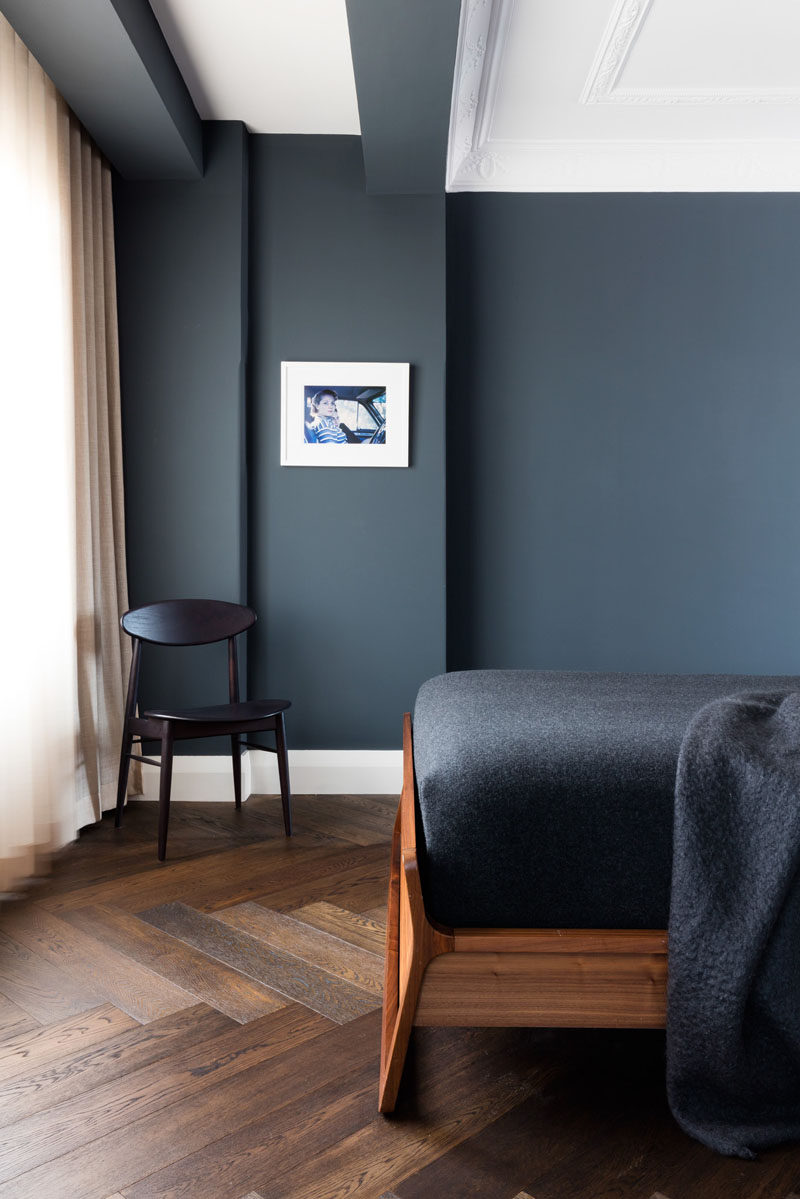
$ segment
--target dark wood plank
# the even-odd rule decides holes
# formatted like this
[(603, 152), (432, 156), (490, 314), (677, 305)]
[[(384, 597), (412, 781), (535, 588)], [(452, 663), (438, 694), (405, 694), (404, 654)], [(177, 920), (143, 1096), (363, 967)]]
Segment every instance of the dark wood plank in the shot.
[(280, 904), (273, 902), (273, 896), (289, 892), (293, 895), (308, 893), (316, 887), (333, 894), (367, 878), (379, 877), (388, 854), (383, 845), (369, 845), (307, 850), (303, 861), (298, 854), (293, 860), (284, 860), (279, 868), (266, 871), (251, 868), (249, 877), (243, 872), (225, 879), (197, 885), (186, 892), (187, 901), (198, 910), (212, 911), (253, 900), (263, 902), (268, 906), (278, 910)]
[[(14, 1004), (38, 1021), (45, 1024), (100, 1006), (106, 997), (73, 979), (68, 972), (60, 967), (64, 964), (59, 959), (58, 966), (34, 953), (17, 939), (0, 930), (0, 992)], [(4, 917), (3, 928), (11, 927), (10, 918)]]
[(142, 1023), (197, 1004), (196, 997), (38, 906), (30, 904), (25, 913), (19, 912), (8, 925), (15, 941), (33, 950), (53, 968), (57, 965), (72, 976), (71, 986), (79, 987), (78, 980), (84, 980), (93, 997), (92, 1008), (107, 999)]
[(292, 917), (276, 912), (254, 903), (247, 903), (215, 912), (214, 917), (229, 926), (244, 932), (269, 945), (315, 965), (347, 982), (380, 998), (382, 994), (383, 974), (383, 959), (380, 955), (357, 948), (338, 937), (300, 922)]
[[(453, 1193), (468, 1199), (485, 1195), (513, 1196), (524, 1188), (540, 1197), (533, 1180), (548, 1170), (555, 1174), (563, 1166), (570, 1177), (570, 1188), (560, 1194), (595, 1196), (595, 1177), (583, 1175), (575, 1161), (588, 1146), (595, 1146), (616, 1173), (630, 1163), (628, 1158), (608, 1149), (610, 1144), (626, 1144), (616, 1125), (616, 1119), (603, 1110), (592, 1111), (590, 1124), (585, 1110), (575, 1109), (574, 1094), (579, 1091), (581, 1067), (579, 1055), (562, 1051), (563, 1041), (546, 1030), (521, 1030), (506, 1043), (509, 1057), (539, 1063), (538, 1087), (524, 1101), (446, 1155), (415, 1170), (396, 1188), (401, 1199), (425, 1199), (435, 1193)], [(591, 1053), (586, 1054), (585, 1075), (592, 1076)], [(570, 1095), (570, 1103), (559, 1102), (564, 1090)]]
[(112, 1005), (104, 1005), (45, 1027), (37, 1027), (35, 1031), (6, 1036), (0, 1042), (0, 1076), (5, 1087), (11, 1079), (21, 1074), (29, 1074), (76, 1052), (84, 1052), (132, 1028), (139, 1027), (138, 1022)]
[[(682, 1156), (676, 1155), (672, 1163), (634, 1160), (628, 1170), (618, 1179), (605, 1178), (598, 1172), (598, 1195), (603, 1199), (617, 1199), (636, 1199), (643, 1193), (649, 1193), (656, 1188), (676, 1199), (706, 1199), (707, 1195), (723, 1196), (727, 1199), (783, 1199), (787, 1178), (787, 1155), (791, 1162), (792, 1149), (785, 1151), (777, 1158), (772, 1154), (764, 1154), (756, 1161), (735, 1160), (740, 1168), (734, 1174), (731, 1159), (723, 1158), (691, 1141)], [(794, 1178), (800, 1176), (800, 1161), (795, 1153)]]
[(391, 832), (391, 820), (385, 809), (378, 811), (348, 803), (346, 807), (326, 796), (298, 797), (294, 805), (295, 820), (300, 822), (298, 826), (325, 834), (342, 836), (356, 844), (367, 845), (385, 841), (387, 834), (387, 821)]
[(355, 795), (349, 794), (345, 796), (321, 795), (297, 796), (298, 812), (303, 816), (307, 811), (333, 818), (360, 819), (367, 817), (374, 821), (382, 827), (385, 839), (390, 837), (400, 793), (396, 795)]
[(216, 1199), (220, 1196), (234, 1194), (238, 1188), (252, 1184), (253, 1178), (283, 1171), (284, 1164), (303, 1160), (312, 1155), (324, 1155), (332, 1144), (362, 1128), (374, 1118), (374, 1069), (368, 1060), (320, 1088), (310, 1079), (304, 1096), (271, 1112), (268, 1118), (256, 1120), (126, 1189), (126, 1199), (143, 1199), (158, 1195), (162, 1199)]
[(367, 919), (375, 922), (385, 933), (386, 923), (387, 906), (386, 897), (384, 897), (381, 903), (370, 909), (365, 909), (361, 910), (361, 914)]
[(67, 922), (103, 938), (103, 942), (136, 961), (242, 1024), (284, 1006), (288, 1000), (260, 984), (131, 914), (105, 905), (99, 905), (91, 908), (79, 909), (64, 914)]
[[(179, 1103), (190, 1107), (199, 1097), (201, 1108), (208, 1100), (200, 1098), (210, 1090), (219, 1096), (228, 1081), (286, 1052), (287, 1045), (297, 1046), (320, 1035), (330, 1024), (307, 1010), (294, 1005), (254, 1021), (241, 1028), (237, 1026), (201, 1046), (154, 1062), (142, 1069), (47, 1110), (5, 1127), (0, 1152), (0, 1180), (13, 1180), (22, 1168), (36, 1173), (35, 1167), (92, 1143), (97, 1144), (111, 1134), (114, 1141), (119, 1142), (118, 1130), (153, 1116), (163, 1124), (165, 1118), (157, 1113), (169, 1107), (171, 1121)], [(96, 1184), (101, 1195), (121, 1184), (106, 1178)], [(141, 1148), (151, 1150), (148, 1137)], [(186, 1151), (179, 1141), (176, 1152)]]
[(0, 1038), (7, 1038), (40, 1028), (40, 1023), (28, 1012), (14, 1003), (4, 995), (0, 994)]
[(183, 904), (166, 905), (140, 913), (141, 919), (163, 930), (242, 972), (287, 997), (301, 1003), (338, 1023), (344, 1023), (366, 1013), (376, 1007), (376, 999), (327, 972), (282, 951), (271, 948), (251, 937)]
[[(88, 887), (111, 883), (119, 886), (123, 879), (145, 871), (152, 863), (155, 831), (142, 838), (124, 825), (117, 833), (117, 845), (92, 838), (93, 829), (83, 830), (78, 843), (74, 846), (75, 856), (55, 865), (50, 876), (43, 880), (32, 897), (46, 906), (51, 906), (58, 895), (66, 895), (70, 892)], [(199, 839), (193, 837), (190, 841), (195, 853), (202, 853), (202, 844)], [(121, 850), (125, 856), (121, 859)]]
[(357, 1177), (364, 1196), (378, 1195), (390, 1187), (397, 1191), (399, 1182), (423, 1163), (440, 1157), (497, 1119), (528, 1096), (537, 1084), (536, 1070), (515, 1069), (483, 1079), (476, 1085), (476, 1063), (468, 1062), (466, 1066), (457, 1067), (440, 1080), (441, 1086), (432, 1112), (407, 1116), (402, 1122), (375, 1116), (369, 1124), (331, 1146), (324, 1156), (299, 1162), (286, 1174), (267, 1176), (255, 1184), (265, 1199), (343, 1199), (352, 1193), (352, 1180)]
[(187, 1053), (230, 1030), (234, 1023), (228, 1018), (202, 1004), (144, 1025), (135, 1023), (135, 1027), (95, 1046), (67, 1054), (43, 1068), (11, 1078), (3, 1086), (3, 1101), (0, 1107), (0, 1124), (13, 1123), (68, 1102), (87, 1092), (132, 1075), (155, 1062), (164, 1061), (183, 1053)]
[(288, 912), (313, 902), (326, 902), (358, 911), (373, 907), (386, 897), (389, 860), (389, 848), (381, 845), (366, 847), (360, 852), (373, 855), (373, 863), (367, 866), (359, 864), (339, 872), (334, 871), (324, 877), (311, 874), (303, 879), (297, 879), (281, 887), (270, 888), (251, 898), (275, 910)]
[[(34, 898), (48, 903), (69, 892), (105, 883), (118, 885), (123, 879), (150, 872), (154, 882), (152, 853), (157, 833), (157, 805), (146, 801), (132, 800), (127, 804), (122, 829), (114, 829), (113, 814), (109, 814), (97, 825), (81, 830), (78, 842), (57, 856), (50, 875), (38, 883)], [(285, 840), (279, 800), (265, 800), (263, 808), (252, 796), (237, 812), (232, 803), (174, 804), (169, 822), (176, 841), (170, 848), (169, 868), (207, 858), (252, 844), (278, 844)], [(347, 843), (340, 837), (329, 836), (300, 828), (300, 838), (306, 845), (321, 848), (343, 847)]]
[[(236, 1129), (227, 1135), (125, 1191), (133, 1199), (153, 1195), (201, 1199), (213, 1199), (235, 1192), (256, 1178), (288, 1176), (313, 1157), (323, 1163), (329, 1150), (341, 1139), (381, 1119), (376, 1114), (375, 1065), (372, 1051), (360, 1065), (354, 1054), (347, 1075), (318, 1087), (316, 1077), (308, 1078), (306, 1093)], [(429, 1120), (435, 1108), (447, 1106), (451, 1079), (458, 1066), (472, 1070), (472, 1080), (463, 1089), (474, 1089), (475, 1074), (487, 1057), (486, 1040), (474, 1036), (464, 1048), (457, 1037), (440, 1038), (438, 1044), (432, 1044), (425, 1077), (421, 1079), (422, 1111)], [(327, 1046), (327, 1034), (320, 1046)]]
[(300, 832), (290, 839), (283, 837), (227, 849), (202, 857), (202, 870), (195, 859), (162, 863), (157, 870), (151, 867), (119, 880), (113, 879), (50, 896), (40, 901), (42, 906), (53, 912), (107, 903), (132, 911), (182, 898), (196, 892), (212, 896), (217, 888), (233, 891), (233, 897), (226, 902), (241, 902), (252, 895), (238, 896), (237, 881), (244, 887), (248, 880), (277, 877), (289, 880), (301, 869), (313, 874), (313, 863), (319, 861), (320, 865), (342, 852), (348, 853), (347, 847), (336, 847)]
[(295, 919), (327, 932), (363, 949), (383, 956), (386, 936), (385, 921), (379, 922), (366, 913), (356, 912), (324, 902), (318, 902), (292, 910), (291, 915)]
[(385, 907), (388, 887), (388, 877), (379, 869), (369, 875), (365, 873), (362, 879), (356, 884), (348, 884), (336, 891), (330, 890), (326, 898), (331, 902), (339, 902), (344, 906), (355, 912), (371, 911), (378, 907)]
[[(509, 1058), (535, 1053), (543, 1070), (541, 1089), (460, 1147), (413, 1174), (394, 1188), (402, 1199), (424, 1199), (433, 1194), (476, 1196), (512, 1195), (523, 1189), (538, 1199), (562, 1199), (566, 1195), (639, 1199), (658, 1190), (687, 1199), (739, 1199), (762, 1194), (760, 1177), (748, 1171), (749, 1164), (718, 1157), (689, 1140), (671, 1120), (666, 1105), (663, 1074), (663, 1034), (634, 1032), (598, 1033), (587, 1030), (558, 1034), (543, 1030), (520, 1030), (509, 1046)], [(775, 1185), (762, 1191), (765, 1199), (783, 1194)], [(786, 1154), (781, 1154), (785, 1187)]]
[[(571, 1178), (571, 1184), (599, 1199), (637, 1199), (659, 1193), (679, 1199), (776, 1199), (783, 1194), (784, 1183), (776, 1188), (772, 1171), (761, 1162), (743, 1162), (739, 1159), (722, 1159), (686, 1138), (683, 1155), (667, 1150), (658, 1139), (652, 1142), (653, 1157), (646, 1161), (642, 1147), (637, 1150), (634, 1137), (623, 1150), (618, 1137), (612, 1153), (599, 1154), (596, 1147), (587, 1146), (528, 1184), (528, 1188), (539, 1199), (562, 1199), (565, 1177)], [(784, 1173), (787, 1167), (783, 1162), (779, 1172)]]
[[(275, 1057), (249, 1069), (236, 1069), (236, 1050), (229, 1053), (216, 1070), (210, 1060), (207, 1071), (191, 1076), (198, 1083), (182, 1094), (170, 1089), (171, 1103), (140, 1119), (126, 1118), (124, 1137), (115, 1129), (90, 1141), (86, 1140), (63, 1154), (0, 1185), (0, 1199), (33, 1199), (62, 1194), (63, 1179), (69, 1179), (71, 1194), (86, 1199), (103, 1199), (114, 1187), (127, 1195), (134, 1183), (220, 1139), (231, 1132), (269, 1114), (336, 1079), (344, 1080), (371, 1060), (377, 1044), (378, 1012), (341, 1026), (333, 1026), (307, 1011), (305, 1017), (330, 1030), (325, 1033), (325, 1053), (321, 1051), (318, 1037), (303, 1044), (293, 1044), (282, 1033)], [(251, 1038), (257, 1025), (283, 1021), (294, 1008), (283, 1010), (236, 1029), (237, 1038)], [(163, 1094), (171, 1079), (167, 1068), (160, 1089)]]

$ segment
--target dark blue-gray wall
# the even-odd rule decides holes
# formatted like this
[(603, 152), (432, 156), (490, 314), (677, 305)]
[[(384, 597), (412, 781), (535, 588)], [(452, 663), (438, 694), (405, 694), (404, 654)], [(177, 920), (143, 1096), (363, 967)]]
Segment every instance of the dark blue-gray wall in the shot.
[[(410, 707), (420, 683), (445, 668), (444, 388), (445, 384), (445, 196), (367, 196), (359, 138), (263, 136), (251, 140), (251, 353), (249, 458), (250, 480), (250, 598), (262, 617), (251, 639), (251, 687), (259, 694), (285, 694), (293, 697), (292, 745), (303, 748), (389, 748), (400, 744), (402, 713)], [(281, 360), (397, 361), (411, 363), (411, 453), (409, 469), (348, 469), (281, 467), (279, 461)]]
[[(800, 476), (795, 463), (800, 437), (800, 356), (796, 349), (795, 295), (800, 288), (799, 199), (790, 195), (571, 195), (376, 196), (367, 194), (358, 138), (247, 136), (240, 124), (206, 125), (206, 175), (196, 182), (115, 183), (130, 589), (133, 604), (184, 593), (249, 601), (261, 615), (249, 643), (249, 691), (292, 698), (291, 735), (296, 748), (392, 748), (419, 683), (446, 667), (508, 666), (683, 671), (800, 672), (800, 553)], [(411, 362), (411, 467), (407, 470), (280, 468), (280, 364), (285, 358)], [(145, 697), (166, 690), (186, 703), (217, 699), (225, 685), (221, 660), (188, 656), (175, 667), (159, 664), (145, 677)]]
[[(445, 204), (443, 196), (367, 196), (358, 137), (248, 137), (240, 124), (206, 124), (206, 175), (193, 183), (115, 181), (129, 582), (133, 605), (180, 594), (248, 601), (260, 615), (248, 643), (249, 693), (292, 698), (289, 728), (293, 748), (390, 748), (400, 745), (402, 717), (423, 680), (445, 668)], [(280, 364), (283, 359), (411, 362), (411, 457), (409, 469), (292, 468), (279, 466)], [(224, 698), (225, 674), (217, 646), (201, 651), (151, 651), (143, 675), (143, 696), (191, 704)], [(196, 742), (191, 752), (212, 751), (213, 743)]]
[(790, 195), (497, 195), (457, 195), (448, 199), (448, 661), (451, 668), (484, 666), (687, 671), (797, 672), (800, 668), (800, 358), (797, 323), (800, 270), (800, 198)]
[[(243, 124), (224, 122), (205, 125), (205, 177), (191, 182), (132, 182), (115, 177), (114, 192), (129, 588), (132, 605), (175, 596), (213, 597), (238, 602), (246, 599), (245, 369), (247, 354), (247, 136)], [(226, 698), (226, 663), (220, 646), (197, 650), (149, 651), (142, 678), (143, 699), (199, 704)]]

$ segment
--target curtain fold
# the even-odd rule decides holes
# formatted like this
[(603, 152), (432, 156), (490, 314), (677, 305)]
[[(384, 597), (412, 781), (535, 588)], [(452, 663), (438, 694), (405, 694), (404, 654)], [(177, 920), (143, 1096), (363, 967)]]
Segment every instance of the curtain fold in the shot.
[[(99, 818), (102, 811), (114, 806), (127, 672), (130, 662), (130, 643), (119, 627), (119, 617), (128, 604), (125, 564), (124, 511), (115, 270), (110, 171), (77, 120), (69, 114), (69, 171), (75, 418), (77, 601), (76, 614), (80, 765), (78, 780), (79, 827)], [(134, 774), (131, 784), (140, 791), (139, 780)]]
[(0, 443), (0, 540), (5, 582), (0, 591), (0, 630), (7, 646), (0, 692), (0, 892), (9, 892), (113, 803), (129, 647), (118, 623), (127, 604), (114, 254), (110, 170), (54, 86), (0, 14), (0, 393), (4, 428)]

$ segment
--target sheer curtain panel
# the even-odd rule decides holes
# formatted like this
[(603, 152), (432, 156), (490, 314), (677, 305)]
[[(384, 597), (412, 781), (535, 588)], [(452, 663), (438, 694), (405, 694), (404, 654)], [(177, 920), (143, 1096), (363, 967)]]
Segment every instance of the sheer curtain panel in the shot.
[(128, 648), (119, 628), (119, 615), (127, 606), (125, 571), (115, 285), (110, 170), (53, 85), (0, 14), (0, 392), (3, 422), (0, 444), (0, 543), (4, 570), (0, 599), (3, 671), (0, 686), (0, 893), (10, 893), (24, 878), (40, 871), (50, 855), (113, 805)]

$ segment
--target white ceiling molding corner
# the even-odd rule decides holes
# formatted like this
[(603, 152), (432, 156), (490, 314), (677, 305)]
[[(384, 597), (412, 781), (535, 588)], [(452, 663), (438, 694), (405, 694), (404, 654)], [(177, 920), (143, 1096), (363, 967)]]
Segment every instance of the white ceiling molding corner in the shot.
[(800, 88), (773, 87), (759, 90), (732, 86), (724, 90), (718, 88), (656, 87), (625, 88), (618, 84), (637, 37), (642, 29), (653, 0), (618, 0), (612, 14), (580, 98), (582, 104), (686, 104), (695, 106), (709, 104), (800, 104)]
[(638, 33), (645, 19), (651, 0), (618, 0), (612, 13), (599, 47), (580, 98), (581, 104), (600, 103), (606, 100), (613, 91)]
[(763, 13), (763, 0), (739, 0), (738, 23), (725, 20), (731, 10), (720, 0), (588, 0), (463, 0), (453, 88), (447, 172), (447, 191), (800, 191), (800, 135), (795, 114), (800, 103), (800, 67), (786, 49), (800, 40), (800, 11), (788, 0), (771, 0), (771, 14)]
[(462, 0), (451, 109), (446, 186), (447, 190), (470, 190), (469, 182), (480, 178), (485, 182), (493, 178), (496, 171), (504, 169), (497, 155), (482, 148), (485, 138), (484, 121), (489, 110), (486, 100), (488, 78), (487, 63), (493, 63), (496, 71), (500, 56), (493, 51), (496, 31), (492, 29), (493, 0)]

